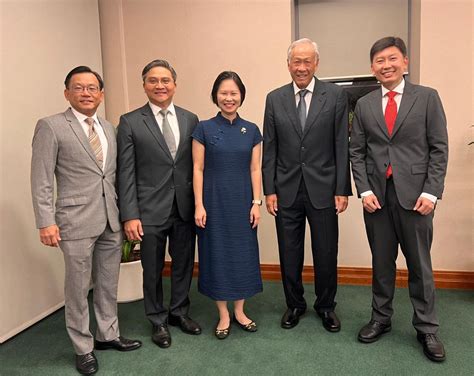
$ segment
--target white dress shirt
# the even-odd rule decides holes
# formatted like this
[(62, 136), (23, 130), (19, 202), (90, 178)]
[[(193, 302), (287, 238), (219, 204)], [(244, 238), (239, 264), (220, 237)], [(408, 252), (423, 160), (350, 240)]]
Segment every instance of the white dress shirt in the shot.
[[(402, 98), (405, 85), (405, 81), (404, 79), (392, 90), (387, 89), (383, 85), (381, 86), (382, 94), (382, 110), (385, 115), (385, 110), (388, 102), (388, 98), (387, 94), (389, 91), (393, 91), (397, 93), (394, 98), (397, 105), (397, 114), (400, 107), (401, 100)], [(427, 198), (435, 204), (437, 200), (437, 197), (428, 193), (422, 192), (420, 196)], [(363, 198), (374, 193), (370, 190), (361, 193), (361, 197)]]
[[(100, 123), (96, 113), (92, 116), (90, 116), (94, 121), (94, 128), (99, 137), (101, 144), (103, 155), (103, 168), (105, 167), (108, 148), (108, 144), (106, 136), (104, 131)], [(76, 117), (84, 131), (88, 139), (89, 137), (89, 126), (84, 119), (90, 118), (71, 107), (72, 112)]]
[[(167, 117), (169, 123), (174, 136), (176, 144), (177, 149), (179, 144), (180, 138), (180, 133), (175, 108), (172, 102), (167, 109), (169, 111)], [(155, 105), (149, 101), (149, 105), (154, 115), (161, 132), (163, 133), (163, 129), (162, 127), (164, 116), (160, 112), (162, 109), (158, 106)]]
[[(314, 93), (315, 80), (314, 76), (311, 81), (305, 89), (309, 91), (306, 93), (304, 98), (306, 103), (306, 117), (308, 114), (311, 102), (313, 91)], [(294, 93), (295, 95), (296, 107), (298, 107), (300, 99), (300, 97), (299, 92), (304, 89), (301, 89), (297, 86), (295, 82), (293, 82)]]

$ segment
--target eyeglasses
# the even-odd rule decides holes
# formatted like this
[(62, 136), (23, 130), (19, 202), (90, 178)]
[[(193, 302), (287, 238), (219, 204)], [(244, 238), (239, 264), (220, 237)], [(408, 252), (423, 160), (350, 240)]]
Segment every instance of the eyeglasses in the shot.
[(94, 85), (85, 86), (79, 85), (75, 85), (70, 89), (75, 93), (81, 93), (85, 91), (89, 92), (91, 94), (97, 94), (100, 90), (100, 88), (98, 86)]
[(166, 86), (172, 83), (174, 81), (171, 79), (166, 77), (161, 79), (154, 78), (150, 78), (145, 81), (146, 84), (154, 86), (159, 84), (160, 83), (164, 86)]

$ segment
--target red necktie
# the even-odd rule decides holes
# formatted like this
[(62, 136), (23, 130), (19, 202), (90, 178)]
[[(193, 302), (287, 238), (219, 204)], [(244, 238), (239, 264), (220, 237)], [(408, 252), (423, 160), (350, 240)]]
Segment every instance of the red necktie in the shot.
[[(389, 91), (386, 95), (388, 96), (388, 101), (385, 110), (385, 120), (389, 136), (393, 135), (392, 134), (397, 115), (397, 104), (394, 99), (394, 98), (397, 93), (393, 91)], [(386, 177), (387, 179), (391, 177), (392, 173), (392, 167), (390, 163), (388, 167), (387, 166)]]

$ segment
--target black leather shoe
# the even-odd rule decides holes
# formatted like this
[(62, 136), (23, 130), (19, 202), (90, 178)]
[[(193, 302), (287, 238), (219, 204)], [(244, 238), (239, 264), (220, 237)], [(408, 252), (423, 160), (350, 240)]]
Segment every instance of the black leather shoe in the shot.
[(240, 323), (234, 315), (233, 317), (233, 321), (242, 329), (245, 331), (250, 332), (255, 332), (258, 330), (257, 325), (252, 319), (251, 322), (247, 324), (244, 324)]
[(98, 370), (98, 363), (94, 353), (92, 352), (82, 355), (76, 355), (76, 368), (78, 372), (84, 375), (90, 375), (95, 374)]
[(327, 331), (332, 332), (336, 332), (340, 331), (341, 327), (341, 325), (340, 321), (334, 311), (330, 311), (328, 312), (318, 312), (318, 315), (321, 317), (323, 326)]
[(152, 341), (160, 347), (163, 348), (167, 348), (171, 346), (171, 337), (166, 323), (164, 323), (157, 326), (153, 326), (152, 335)]
[(358, 341), (365, 343), (370, 343), (374, 342), (378, 340), (382, 334), (389, 332), (391, 329), (391, 324), (384, 324), (375, 320), (371, 320), (370, 322), (361, 329), (358, 335)]
[(96, 340), (95, 343), (95, 350), (101, 350), (114, 349), (120, 351), (131, 351), (137, 349), (142, 345), (141, 341), (137, 340), (131, 340), (120, 336), (116, 339), (111, 341), (104, 342)]
[(293, 308), (288, 308), (284, 314), (281, 320), (281, 327), (286, 329), (290, 329), (296, 326), (299, 322), (299, 318), (305, 313), (305, 309)]
[(174, 326), (179, 326), (183, 332), (187, 333), (188, 334), (197, 335), (201, 334), (201, 328), (198, 323), (193, 320), (188, 316), (185, 315), (181, 316), (175, 316), (170, 314), (168, 318), (168, 324)]
[(446, 356), (443, 344), (437, 337), (435, 334), (427, 334), (417, 333), (417, 339), (423, 346), (423, 351), (426, 356), (431, 360), (435, 362), (441, 362), (445, 360)]

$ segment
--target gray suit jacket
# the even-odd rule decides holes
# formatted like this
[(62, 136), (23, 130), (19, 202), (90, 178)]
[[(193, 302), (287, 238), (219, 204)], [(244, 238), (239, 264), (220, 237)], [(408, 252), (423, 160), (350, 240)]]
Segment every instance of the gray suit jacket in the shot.
[(385, 122), (382, 106), (382, 98), (381, 89), (372, 92), (361, 98), (356, 105), (351, 135), (350, 152), (353, 175), (359, 195), (365, 191), (372, 190), (382, 206), (385, 202), (386, 172), (388, 164), (392, 165), (394, 183), (400, 205), (408, 210), (412, 210), (421, 193), (425, 192), (441, 198), (444, 186), (448, 157), (448, 141), (446, 119), (440, 98), (434, 89), (406, 82), (395, 125), (391, 136), (389, 136)]
[(122, 222), (133, 219), (140, 219), (143, 225), (161, 225), (165, 223), (170, 215), (175, 196), (181, 218), (186, 221), (192, 220), (194, 216), (194, 201), (192, 181), (193, 169), (191, 146), (193, 131), (199, 120), (196, 115), (182, 108), (175, 106), (180, 132), (180, 141), (174, 161), (148, 102), (142, 107), (121, 116), (117, 134), (118, 154), (118, 185), (120, 214)]
[[(57, 224), (60, 230), (60, 235), (63, 240), (73, 240), (97, 236), (103, 233), (108, 221), (113, 232), (121, 230), (120, 224), (115, 187), (116, 155), (116, 140), (114, 127), (104, 119), (99, 118), (100, 123), (104, 130), (108, 144), (108, 150), (104, 172), (98, 164), (87, 137), (79, 122), (70, 109), (65, 112), (41, 119), (37, 123), (32, 143), (31, 184), (32, 196), (37, 228), (42, 228), (50, 225)], [(54, 177), (56, 177), (57, 198), (54, 206)]]
[(269, 93), (267, 97), (265, 110), (263, 136), (263, 183), (265, 195), (277, 193), (279, 205), (287, 207), (291, 206), (295, 199), (302, 175), (313, 207), (320, 209), (334, 206), (334, 195), (348, 196), (352, 195), (350, 180), (348, 149), (348, 102), (346, 94), (342, 88), (334, 84), (320, 81), (316, 78), (315, 85), (305, 127), (303, 131), (297, 115), (294, 90), (292, 83), (288, 84)]

